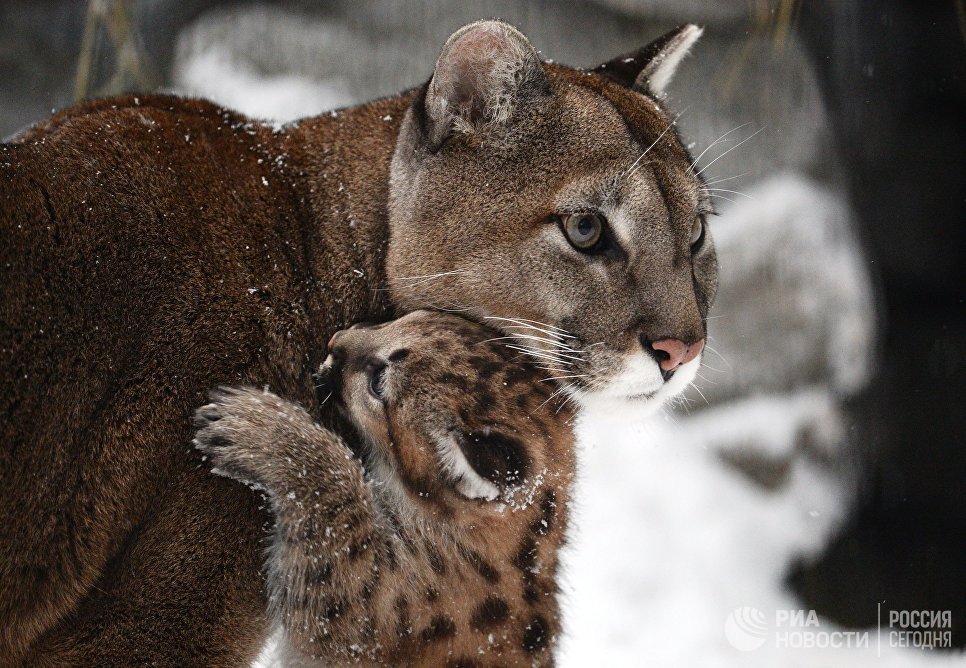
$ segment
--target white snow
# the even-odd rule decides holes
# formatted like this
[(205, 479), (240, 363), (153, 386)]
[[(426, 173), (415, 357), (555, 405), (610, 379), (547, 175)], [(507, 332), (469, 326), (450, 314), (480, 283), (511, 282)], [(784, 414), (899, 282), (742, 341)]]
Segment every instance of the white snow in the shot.
[[(842, 521), (848, 508), (847, 480), (817, 459), (797, 451), (796, 436), (805, 428), (820, 449), (839, 447), (844, 433), (832, 395), (817, 387), (788, 394), (747, 398), (712, 408), (690, 418), (660, 417), (644, 422), (601, 422), (587, 415), (580, 426), (580, 477), (573, 509), (572, 542), (564, 556), (565, 632), (559, 655), (560, 666), (585, 666), (605, 660), (607, 666), (794, 666), (931, 665), (950, 660), (934, 653), (876, 647), (876, 629), (869, 629), (869, 649), (790, 649), (776, 647), (775, 632), (808, 630), (776, 627), (778, 612), (808, 609), (781, 585), (786, 570), (796, 557), (816, 555)], [(766, 488), (720, 460), (721, 452), (754, 451), (791, 462), (786, 480), (774, 490)], [(732, 612), (745, 606), (761, 611), (768, 634), (762, 647), (743, 652), (728, 641), (725, 626)], [(818, 617), (819, 631), (842, 631), (832, 623)]]
[(350, 100), (345, 84), (339, 79), (318, 80), (295, 74), (266, 75), (257, 73), (248, 63), (234, 59), (214, 47), (196, 54), (176, 71), (175, 82), (177, 90), (181, 94), (205, 97), (232, 109), (239, 110), (257, 119), (283, 121), (318, 114), (320, 110), (342, 106)]

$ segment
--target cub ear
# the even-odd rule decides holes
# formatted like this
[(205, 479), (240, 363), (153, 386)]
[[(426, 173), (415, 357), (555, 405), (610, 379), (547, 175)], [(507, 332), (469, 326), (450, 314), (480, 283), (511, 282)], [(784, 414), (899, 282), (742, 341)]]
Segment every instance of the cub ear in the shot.
[(542, 94), (550, 86), (536, 51), (524, 35), (508, 24), (498, 20), (486, 20), (467, 25), (455, 32), (446, 42), (436, 63), (433, 75), (426, 92), (425, 107), (430, 142), (437, 147), (452, 131), (469, 134), (486, 126), (507, 125), (515, 108), (530, 95)]
[(596, 67), (592, 71), (634, 90), (656, 96), (661, 96), (673, 77), (678, 66), (693, 45), (703, 33), (703, 29), (693, 24), (685, 24), (670, 31), (638, 50), (626, 53)]
[(532, 466), (524, 445), (519, 439), (489, 428), (476, 431), (449, 430), (437, 440), (437, 447), (444, 473), (453, 483), (457, 491), (468, 498), (493, 500), (498, 496), (501, 489), (522, 483)]
[(456, 441), (466, 461), (479, 476), (488, 480), (499, 487), (511, 486), (520, 483), (529, 474), (530, 462), (525, 446), (520, 439), (487, 427), (477, 431), (457, 432)]

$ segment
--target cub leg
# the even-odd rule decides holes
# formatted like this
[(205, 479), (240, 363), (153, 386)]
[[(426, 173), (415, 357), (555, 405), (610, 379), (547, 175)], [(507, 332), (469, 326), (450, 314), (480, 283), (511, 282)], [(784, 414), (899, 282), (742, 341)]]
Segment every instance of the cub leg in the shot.
[(223, 389), (196, 413), (196, 447), (211, 456), (215, 471), (264, 490), (277, 519), (268, 556), (267, 581), (271, 616), (283, 624), (287, 641), (306, 658), (376, 659), (376, 622), (367, 606), (379, 577), (380, 553), (388, 543), (360, 463), (337, 435), (315, 423), (303, 409), (261, 389)]

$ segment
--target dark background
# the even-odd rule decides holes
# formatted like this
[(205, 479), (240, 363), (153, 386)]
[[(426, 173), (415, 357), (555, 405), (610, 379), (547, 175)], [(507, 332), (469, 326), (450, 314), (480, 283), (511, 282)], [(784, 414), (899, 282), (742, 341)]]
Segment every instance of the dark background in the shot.
[(966, 156), (966, 86), (964, 80), (966, 25), (962, 2), (839, 1), (804, 2), (800, 28), (817, 67), (845, 169), (846, 184), (878, 282), (882, 331), (876, 378), (855, 407), (866, 450), (858, 513), (817, 565), (802, 568), (791, 578), (807, 603), (846, 624), (868, 626), (876, 623), (867, 601), (885, 602), (895, 609), (952, 609), (956, 644), (966, 644), (962, 624), (966, 617), (966, 373), (966, 314), (964, 310), (966, 213), (964, 160)]
[[(927, 2), (915, 0), (811, 0), (800, 4), (797, 29), (809, 48), (819, 78), (844, 169), (835, 179), (844, 179), (877, 282), (881, 332), (875, 381), (852, 406), (863, 474), (859, 479), (857, 513), (817, 563), (800, 565), (789, 578), (807, 605), (847, 626), (875, 626), (875, 600), (895, 609), (953, 610), (955, 645), (966, 645), (966, 540), (966, 426), (964, 422), (966, 327), (963, 298), (964, 275), (966, 88), (964, 84), (966, 13), (960, 0)], [(80, 1), (7, 1), (0, 3), (0, 136), (5, 136), (71, 102), (86, 6)], [(165, 85), (176, 31), (218, 2), (207, 0), (136, 2), (139, 39), (148, 63), (142, 85)]]

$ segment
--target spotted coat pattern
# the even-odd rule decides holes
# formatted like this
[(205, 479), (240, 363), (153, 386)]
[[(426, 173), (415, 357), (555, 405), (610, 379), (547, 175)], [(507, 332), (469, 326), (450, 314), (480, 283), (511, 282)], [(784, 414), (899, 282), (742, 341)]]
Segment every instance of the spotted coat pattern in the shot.
[[(271, 616), (284, 627), (285, 649), (292, 663), (483, 666), (492, 665), (552, 665), (552, 648), (560, 627), (557, 597), (557, 552), (563, 541), (573, 466), (572, 413), (555, 398), (538, 370), (522, 365), (485, 327), (448, 315), (418, 311), (388, 325), (351, 330), (335, 350), (342, 356), (328, 378), (334, 395), (369, 445), (365, 468), (335, 434), (318, 425), (301, 408), (261, 389), (224, 389), (199, 411), (197, 442), (220, 473), (254, 484), (267, 494), (277, 520), (267, 562)], [(475, 471), (500, 488), (497, 499), (467, 498), (456, 489), (454, 475), (440, 468), (442, 447), (460, 447)], [(353, 388), (374, 364), (390, 360), (381, 407)]]

